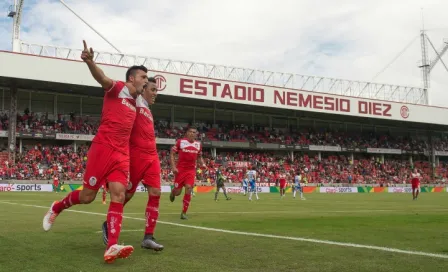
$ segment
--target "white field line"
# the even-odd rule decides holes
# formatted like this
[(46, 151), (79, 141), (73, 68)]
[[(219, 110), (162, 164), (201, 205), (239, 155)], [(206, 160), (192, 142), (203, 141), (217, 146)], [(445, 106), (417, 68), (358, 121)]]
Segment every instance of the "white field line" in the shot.
[[(295, 237), (274, 235), (267, 234), (236, 231), (190, 225), (176, 223), (163, 221), (158, 221), (159, 224), (163, 224), (187, 228), (210, 231), (224, 233), (239, 235), (278, 239), (313, 243), (331, 245), (346, 247), (358, 248), (374, 250), (388, 252), (396, 253), (408, 255), (413, 255), (431, 257), (435, 258), (448, 259), (448, 255), (432, 253), (417, 251), (403, 250), (394, 248), (375, 246), (350, 243), (338, 242), (326, 240), (322, 240), (306, 238)], [(20, 206), (29, 207), (48, 209), (50, 207), (9, 202), (5, 201), (0, 201), (0, 203)], [(103, 217), (107, 214), (93, 212), (74, 210), (67, 209), (66, 212), (70, 212), (93, 215), (98, 215)], [(123, 218), (142, 221), (146, 221), (144, 218), (138, 218), (126, 216), (123, 216)]]
[[(276, 214), (280, 213), (291, 214), (302, 214), (325, 213), (325, 214), (332, 213), (371, 213), (380, 212), (378, 213), (385, 212), (402, 212), (406, 213), (423, 212), (446, 211), (448, 211), (448, 209), (438, 209), (416, 210), (390, 209), (390, 210), (387, 209), (383, 210), (338, 210), (334, 211), (332, 210), (326, 211), (304, 210), (299, 211), (295, 210), (269, 211), (240, 211), (242, 212), (234, 211), (220, 211), (212, 212), (214, 211), (204, 212), (189, 212), (189, 214)], [(171, 212), (161, 212), (160, 215), (180, 215), (180, 212), (175, 212), (177, 213)], [(139, 215), (144, 214), (143, 212), (139, 213), (133, 213), (135, 212), (127, 213), (125, 211), (125, 215)]]

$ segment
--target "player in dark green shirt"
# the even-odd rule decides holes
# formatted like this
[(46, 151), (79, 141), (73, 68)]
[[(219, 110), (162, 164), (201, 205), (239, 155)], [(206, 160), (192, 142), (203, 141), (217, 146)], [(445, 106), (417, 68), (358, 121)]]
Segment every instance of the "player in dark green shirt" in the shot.
[(219, 167), (216, 173), (215, 181), (217, 188), (216, 187), (215, 197), (215, 201), (217, 201), (218, 194), (220, 189), (222, 188), (225, 198), (226, 196), (226, 200), (232, 199), (228, 197), (226, 191), (225, 184), (226, 178), (223, 173), (223, 166), (219, 166)]

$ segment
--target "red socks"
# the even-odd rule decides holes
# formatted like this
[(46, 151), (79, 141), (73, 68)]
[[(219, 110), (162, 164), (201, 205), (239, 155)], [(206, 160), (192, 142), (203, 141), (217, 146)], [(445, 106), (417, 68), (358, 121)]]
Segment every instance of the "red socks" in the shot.
[(146, 218), (146, 222), (145, 235), (151, 234), (150, 235), (154, 234), (154, 230), (156, 226), (157, 221), (159, 214), (159, 208), (160, 196), (153, 196), (151, 195), (148, 200), (146, 210), (145, 216)]
[(184, 194), (183, 203), (183, 208), (182, 212), (184, 213), (187, 213), (190, 203), (191, 199), (191, 194)]
[(53, 205), (53, 212), (58, 213), (62, 212), (63, 210), (71, 207), (72, 206), (80, 204), (80, 190), (75, 190), (77, 191), (73, 191), (66, 196), (63, 200)]
[(108, 236), (108, 241), (107, 250), (111, 246), (117, 244), (118, 242), (119, 235), (120, 235), (123, 216), (123, 204), (115, 202), (110, 202), (110, 204), (107, 216)]

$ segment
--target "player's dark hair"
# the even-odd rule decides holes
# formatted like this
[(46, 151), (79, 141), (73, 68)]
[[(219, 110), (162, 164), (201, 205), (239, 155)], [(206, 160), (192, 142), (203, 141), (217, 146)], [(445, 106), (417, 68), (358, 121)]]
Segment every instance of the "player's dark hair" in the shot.
[(186, 132), (188, 132), (190, 130), (197, 130), (197, 128), (193, 126), (191, 126), (187, 128)]
[(148, 80), (148, 82), (157, 83), (156, 79), (153, 77), (149, 77)]
[(145, 66), (141, 65), (139, 66), (132, 66), (129, 68), (128, 69), (126, 73), (126, 81), (128, 81), (131, 75), (135, 77), (137, 71), (140, 70), (146, 73), (148, 72), (148, 70)]

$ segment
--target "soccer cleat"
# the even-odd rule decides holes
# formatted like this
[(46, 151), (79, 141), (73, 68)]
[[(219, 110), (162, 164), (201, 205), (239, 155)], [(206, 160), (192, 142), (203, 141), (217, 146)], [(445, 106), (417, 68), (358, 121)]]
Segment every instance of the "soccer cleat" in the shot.
[(102, 225), (103, 241), (103, 242), (107, 247), (108, 241), (108, 232), (107, 221), (104, 221)]
[(229, 197), (225, 200), (231, 200), (231, 198)]
[(155, 238), (153, 237), (151, 238), (147, 238), (142, 241), (141, 246), (143, 248), (147, 249), (151, 249), (155, 251), (162, 251), (164, 248), (164, 246), (160, 244), (156, 243)]
[(116, 259), (121, 258), (127, 259), (125, 258), (127, 258), (133, 253), (134, 249), (132, 246), (127, 246), (114, 244), (105, 251), (104, 255), (104, 259), (106, 263), (113, 263)]
[(174, 202), (175, 198), (174, 194), (171, 192), (169, 197), (171, 202)]
[(43, 228), (45, 231), (49, 231), (51, 228), (55, 220), (58, 215), (58, 213), (55, 213), (53, 210), (53, 206), (59, 201), (54, 201), (49, 209), (45, 215), (43, 221)]
[(188, 220), (188, 218), (186, 214), (185, 213), (181, 213), (181, 217), (179, 217), (183, 220)]

